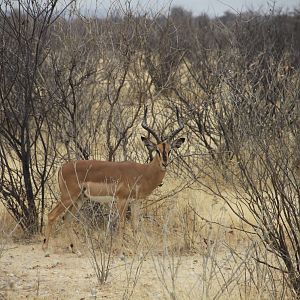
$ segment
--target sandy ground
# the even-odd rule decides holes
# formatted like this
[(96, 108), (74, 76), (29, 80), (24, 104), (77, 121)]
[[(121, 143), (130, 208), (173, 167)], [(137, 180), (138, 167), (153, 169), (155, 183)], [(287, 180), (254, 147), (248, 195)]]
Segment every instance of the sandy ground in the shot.
[(195, 299), (193, 295), (196, 290), (197, 283), (200, 279), (201, 270), (198, 265), (202, 258), (196, 255), (164, 260), (160, 257), (147, 257), (143, 259), (137, 256), (117, 256), (113, 257), (110, 274), (107, 283), (99, 285), (88, 254), (84, 254), (79, 257), (61, 248), (56, 249), (49, 257), (45, 257), (44, 253), (41, 248), (41, 244), (37, 242), (23, 243), (9, 243), (0, 260), (0, 299), (120, 299), (124, 298), (139, 299), (170, 299), (167, 288), (172, 291), (171, 275), (177, 265), (178, 269), (175, 281), (177, 295), (183, 294), (185, 299)]
[[(215, 297), (219, 299), (241, 299), (241, 293), (245, 294), (249, 293), (243, 286), (235, 284), (243, 275), (227, 250), (222, 249), (222, 242), (231, 242), (232, 247), (246, 244), (235, 236), (230, 229), (222, 229), (215, 230), (209, 225), (203, 225), (200, 221), (201, 230), (197, 231), (185, 226), (172, 228), (169, 217), (176, 217), (180, 209), (175, 207), (174, 211), (169, 211), (163, 221), (173, 230), (167, 236), (172, 248), (181, 252), (185, 231), (191, 234), (191, 238), (198, 242), (196, 251), (185, 251), (179, 256), (173, 256), (168, 252), (168, 248), (162, 238), (162, 232), (167, 226), (158, 226), (157, 231), (153, 229), (156, 227), (145, 222), (145, 231), (141, 230), (148, 238), (154, 250), (152, 254), (149, 250), (148, 244), (143, 241), (138, 247), (141, 251), (129, 242), (130, 251), (127, 255), (114, 255), (111, 264), (108, 278), (106, 284), (99, 284), (92, 263), (91, 255), (87, 250), (87, 245), (82, 244), (80, 250), (83, 254), (80, 258), (65, 248), (66, 236), (55, 235), (51, 242), (49, 258), (42, 250), (41, 244), (42, 236), (35, 240), (27, 241), (21, 238), (17, 241), (8, 240), (4, 245), (0, 238), (0, 299), (135, 299), (211, 299)], [(222, 207), (215, 204), (203, 206), (208, 202), (206, 194), (200, 208), (204, 215), (212, 216), (215, 221), (221, 219), (231, 225), (232, 219)], [(233, 288), (223, 287), (225, 276), (230, 281)], [(2, 216), (3, 227), (10, 222)], [(139, 253), (148, 252), (145, 258)], [(190, 193), (186, 196), (190, 199), (194, 196)], [(176, 237), (176, 229), (182, 231)], [(200, 197), (195, 191), (195, 198)], [(137, 252), (139, 254), (134, 255), (129, 253)], [(256, 294), (252, 299), (258, 299)], [(6, 250), (1, 250), (2, 245)], [(210, 243), (215, 240), (216, 244)], [(6, 232), (11, 232), (7, 228)], [(250, 299), (247, 294), (246, 299)]]

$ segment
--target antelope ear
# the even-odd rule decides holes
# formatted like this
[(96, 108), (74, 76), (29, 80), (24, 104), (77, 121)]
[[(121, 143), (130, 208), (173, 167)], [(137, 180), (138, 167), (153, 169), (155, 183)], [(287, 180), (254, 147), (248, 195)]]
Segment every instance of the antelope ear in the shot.
[(185, 142), (185, 138), (180, 138), (176, 140), (171, 143), (171, 147), (172, 149), (176, 148), (180, 148), (183, 143)]
[(156, 144), (151, 141), (147, 138), (143, 136), (141, 136), (141, 138), (144, 144), (148, 149), (148, 150), (152, 151), (156, 150)]

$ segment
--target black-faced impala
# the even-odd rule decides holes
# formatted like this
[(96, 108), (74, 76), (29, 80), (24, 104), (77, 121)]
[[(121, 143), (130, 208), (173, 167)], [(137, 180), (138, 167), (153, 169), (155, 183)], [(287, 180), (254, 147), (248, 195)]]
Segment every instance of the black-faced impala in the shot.
[[(82, 206), (84, 199), (89, 198), (90, 200), (102, 203), (109, 201), (115, 201), (119, 216), (119, 233), (123, 235), (123, 229), (125, 225), (126, 214), (129, 203), (132, 205), (132, 213), (135, 220), (139, 217), (138, 214), (139, 199), (143, 199), (152, 193), (154, 189), (160, 185), (165, 175), (171, 150), (179, 147), (184, 143), (185, 139), (181, 138), (173, 140), (176, 135), (183, 129), (184, 125), (177, 109), (177, 119), (179, 126), (176, 130), (170, 133), (165, 139), (161, 140), (154, 130), (147, 125), (147, 107), (144, 114), (142, 125), (155, 139), (156, 143), (142, 136), (141, 138), (145, 146), (151, 151), (156, 151), (154, 158), (150, 163), (144, 164), (129, 161), (123, 162), (117, 162), (93, 160), (78, 160), (65, 163), (59, 170), (58, 182), (61, 196), (60, 200), (48, 215), (48, 224), (46, 228), (45, 236), (43, 248), (46, 252), (53, 225), (57, 218), (65, 212), (67, 212), (66, 216), (71, 216)], [(75, 253), (74, 244), (71, 240), (71, 249)], [(134, 220), (133, 225), (136, 226)]]

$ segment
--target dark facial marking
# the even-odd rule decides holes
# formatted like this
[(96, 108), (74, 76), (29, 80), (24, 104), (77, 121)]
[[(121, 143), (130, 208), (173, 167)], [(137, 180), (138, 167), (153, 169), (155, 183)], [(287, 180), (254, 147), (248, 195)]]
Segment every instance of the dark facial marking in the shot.
[(162, 155), (163, 159), (164, 162), (168, 162), (167, 161), (166, 149), (165, 151), (166, 144), (165, 143), (161, 144), (163, 145), (163, 151)]

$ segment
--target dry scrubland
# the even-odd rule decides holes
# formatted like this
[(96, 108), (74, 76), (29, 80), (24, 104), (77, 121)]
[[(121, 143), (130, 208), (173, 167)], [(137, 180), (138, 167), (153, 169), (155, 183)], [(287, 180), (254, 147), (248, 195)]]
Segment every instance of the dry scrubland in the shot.
[[(250, 11), (211, 18), (206, 15), (196, 16), (179, 7), (162, 12), (132, 7), (130, 1), (113, 1), (106, 18), (82, 16), (73, 0), (62, 5), (56, 0), (33, 1), (21, 0), (7, 0), (0, 4), (0, 114), (0, 199), (6, 208), (0, 210), (0, 298), (11, 299), (210, 299), (300, 299), (300, 188), (299, 173), (300, 157), (300, 9), (289, 13), (278, 11), (274, 4), (267, 13)], [(106, 226), (110, 216), (108, 207), (86, 206), (74, 216), (74, 228), (82, 255), (78, 257), (68, 251), (69, 237), (60, 219), (50, 245), (50, 257), (41, 251), (42, 234), (48, 213), (58, 199), (57, 170), (66, 161), (82, 159), (97, 159), (109, 161), (132, 160), (144, 164), (150, 156), (139, 138), (147, 133), (141, 127), (144, 108), (148, 107), (148, 124), (163, 140), (183, 122), (184, 127), (179, 135), (187, 139), (178, 152), (174, 151), (163, 186), (158, 188), (144, 204), (143, 215), (137, 232), (133, 232), (129, 219), (123, 243), (115, 237), (115, 221)]]
[[(105, 253), (101, 250), (107, 238), (103, 237), (103, 228), (93, 234), (95, 244), (92, 248), (84, 228), (84, 216), (74, 224), (79, 240), (80, 257), (70, 252), (67, 246), (69, 241), (61, 220), (57, 225), (57, 229), (51, 242), (50, 255), (46, 257), (41, 248), (42, 237), (37, 236), (29, 240), (25, 238), (9, 215), (1, 208), (1, 230), (0, 251), (1, 256), (0, 295), (5, 299), (166, 299), (269, 299), (271, 293), (265, 285), (270, 280), (268, 270), (248, 261), (249, 257), (254, 254), (253, 239), (231, 228), (239, 227), (239, 220), (231, 213), (226, 205), (207, 192), (198, 190), (185, 190), (174, 197), (147, 208), (138, 233), (134, 236), (128, 222), (123, 248), (113, 239), (113, 247)], [(112, 254), (107, 281), (101, 285), (97, 279), (95, 263), (106, 265), (109, 251)], [(173, 180), (168, 180), (162, 189), (168, 190), (174, 186)], [(248, 275), (247, 269), (251, 269), (253, 273)], [(258, 277), (261, 281), (251, 281)], [(155, 199), (160, 193), (151, 198)], [(278, 284), (282, 284), (279, 277)]]

